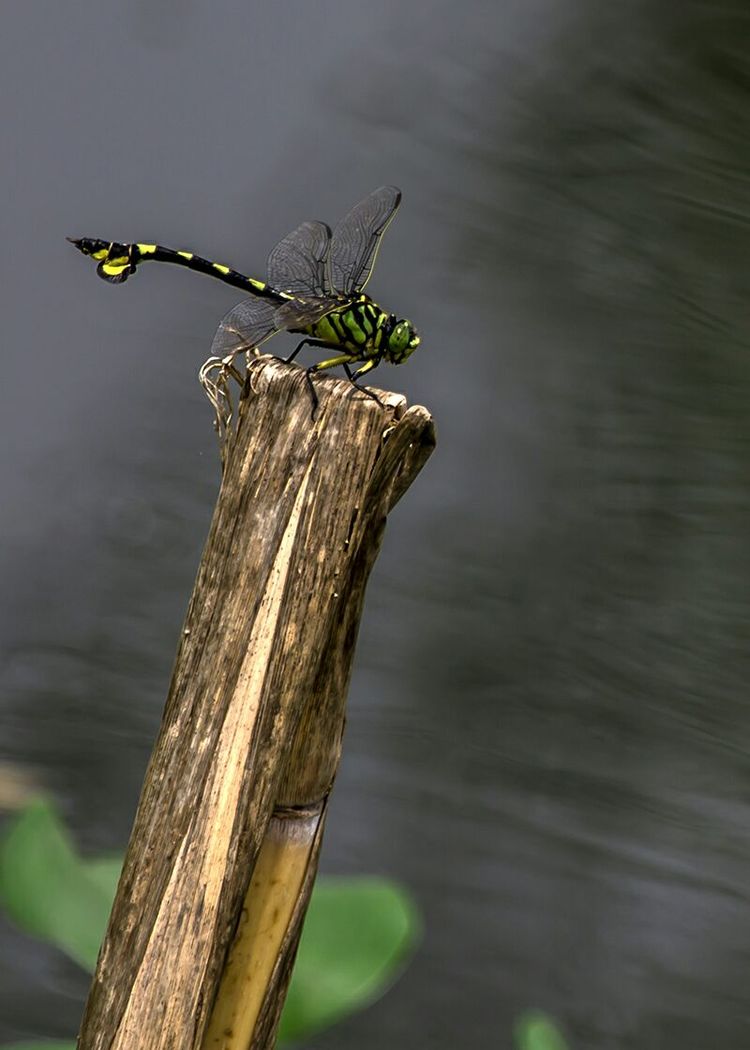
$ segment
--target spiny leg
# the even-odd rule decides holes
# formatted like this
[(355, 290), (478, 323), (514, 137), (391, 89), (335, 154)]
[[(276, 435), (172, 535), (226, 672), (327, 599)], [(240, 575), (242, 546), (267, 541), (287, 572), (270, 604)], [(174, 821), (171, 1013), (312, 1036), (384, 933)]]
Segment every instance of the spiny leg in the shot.
[(338, 349), (338, 348), (324, 341), (309, 338), (305, 338), (298, 344), (289, 356), (283, 360), (287, 363), (292, 363), (304, 346), (309, 345), (315, 347), (330, 349)]
[(377, 402), (382, 407), (384, 407), (381, 401), (373, 392), (366, 388), (360, 386), (356, 381), (356, 376), (361, 372), (353, 373), (349, 365), (345, 363), (343, 366), (348, 379), (354, 388)]
[[(305, 371), (306, 379), (312, 402), (312, 418), (314, 421), (319, 405), (319, 399), (311, 377), (313, 372), (343, 364), (351, 360), (351, 354), (339, 354), (336, 358), (329, 359), (312, 366)], [(322, 340), (307, 337), (300, 341), (290, 355), (284, 361), (291, 364), (305, 345), (317, 348), (340, 350), (340, 347)]]
[(367, 388), (360, 386), (357, 380), (377, 367), (381, 360), (380, 356), (368, 359), (357, 371), (352, 374), (348, 366), (344, 366), (348, 377), (353, 386), (375, 401), (381, 407), (386, 407), (381, 400), (375, 393)]
[[(351, 353), (340, 353), (336, 356), (317, 363), (306, 370), (306, 378), (312, 401), (312, 417), (314, 421), (319, 405), (319, 399), (312, 380), (313, 373), (336, 367), (340, 365), (344, 368), (347, 377), (354, 387), (383, 407), (383, 403), (378, 396), (368, 389), (361, 386), (357, 383), (357, 379), (371, 371), (380, 363), (381, 356), (369, 358), (356, 372), (352, 372), (351, 363), (357, 360)], [(339, 350), (340, 347), (322, 340), (307, 337), (299, 343), (285, 361), (290, 364), (297, 356), (304, 346), (308, 345), (312, 347)]]
[[(306, 378), (313, 402), (312, 417), (314, 421), (319, 403), (319, 399), (312, 378), (313, 373), (322, 371), (342, 365), (346, 367), (352, 359), (352, 355), (348, 353), (344, 353), (317, 363), (306, 370)], [(328, 346), (332, 349), (336, 349), (328, 344), (316, 341), (311, 345), (322, 346)]]

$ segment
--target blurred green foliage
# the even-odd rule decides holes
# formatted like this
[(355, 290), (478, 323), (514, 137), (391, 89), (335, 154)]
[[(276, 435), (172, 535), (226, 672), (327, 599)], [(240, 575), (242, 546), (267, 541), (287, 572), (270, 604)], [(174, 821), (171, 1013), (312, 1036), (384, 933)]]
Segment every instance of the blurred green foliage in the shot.
[(568, 1045), (554, 1022), (543, 1013), (536, 1011), (530, 1011), (520, 1016), (515, 1026), (514, 1033), (516, 1050), (568, 1050)]
[[(326, 1027), (379, 998), (396, 977), (419, 938), (420, 924), (414, 905), (404, 890), (386, 879), (366, 878), (320, 879), (314, 889), (281, 1022), (279, 1041), (299, 1040)], [(120, 871), (119, 859), (86, 860), (80, 857), (52, 804), (37, 798), (15, 817), (0, 843), (0, 904), (19, 927), (62, 950), (84, 968), (93, 972)], [(10, 1050), (74, 1050), (75, 1042), (16, 1043)]]

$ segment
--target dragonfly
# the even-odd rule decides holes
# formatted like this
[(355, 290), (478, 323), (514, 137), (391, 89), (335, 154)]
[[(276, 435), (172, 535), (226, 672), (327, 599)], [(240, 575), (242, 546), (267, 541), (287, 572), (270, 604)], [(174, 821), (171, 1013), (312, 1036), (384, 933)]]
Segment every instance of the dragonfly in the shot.
[(97, 275), (111, 283), (124, 283), (144, 261), (172, 263), (218, 279), (248, 294), (223, 317), (213, 341), (210, 361), (228, 364), (241, 352), (253, 353), (275, 334), (285, 331), (305, 336), (285, 360), (291, 362), (306, 345), (336, 352), (306, 369), (307, 382), (311, 393), (313, 419), (320, 403), (311, 376), (341, 365), (352, 385), (377, 401), (377, 395), (357, 383), (383, 361), (400, 365), (420, 346), (420, 338), (412, 322), (384, 310), (364, 292), (373, 270), (381, 240), (401, 202), (401, 191), (395, 186), (381, 186), (352, 208), (333, 231), (324, 221), (304, 221), (269, 252), (266, 283), (187, 251), (178, 251), (151, 243), (122, 243), (87, 237), (67, 239), (80, 251), (97, 262)]

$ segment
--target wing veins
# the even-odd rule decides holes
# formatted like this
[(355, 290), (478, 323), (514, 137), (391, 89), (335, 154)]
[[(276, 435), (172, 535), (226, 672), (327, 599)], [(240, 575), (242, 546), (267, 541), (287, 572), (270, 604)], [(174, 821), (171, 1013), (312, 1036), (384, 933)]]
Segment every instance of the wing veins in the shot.
[(326, 271), (329, 290), (340, 296), (350, 298), (362, 291), (368, 282), (373, 270), (382, 237), (393, 218), (401, 200), (401, 192), (396, 187), (384, 186), (374, 191), (352, 209), (338, 225), (333, 233), (328, 254)]

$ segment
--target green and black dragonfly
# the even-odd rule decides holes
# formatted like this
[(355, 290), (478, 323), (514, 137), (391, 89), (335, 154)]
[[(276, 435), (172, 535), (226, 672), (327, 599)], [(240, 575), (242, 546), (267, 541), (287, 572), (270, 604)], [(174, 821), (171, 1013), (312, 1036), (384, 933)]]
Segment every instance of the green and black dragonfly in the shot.
[[(421, 340), (411, 322), (384, 311), (364, 291), (372, 272), (381, 238), (400, 204), (401, 191), (393, 186), (382, 186), (371, 193), (348, 213), (333, 232), (327, 224), (317, 221), (304, 222), (276, 245), (268, 257), (268, 283), (250, 278), (226, 266), (209, 261), (187, 251), (175, 251), (156, 244), (111, 242), (92, 238), (68, 239), (84, 254), (98, 261), (97, 274), (111, 283), (123, 283), (143, 261), (169, 262), (209, 275), (249, 293), (220, 323), (212, 345), (213, 357), (227, 363), (241, 352), (254, 351), (276, 333), (285, 330), (305, 336), (286, 360), (291, 362), (305, 345), (333, 350), (336, 354), (311, 366), (306, 372), (313, 400), (313, 416), (318, 402), (311, 374), (341, 365), (353, 384), (383, 361), (401, 365), (417, 348)], [(371, 391), (363, 391), (378, 400)]]

